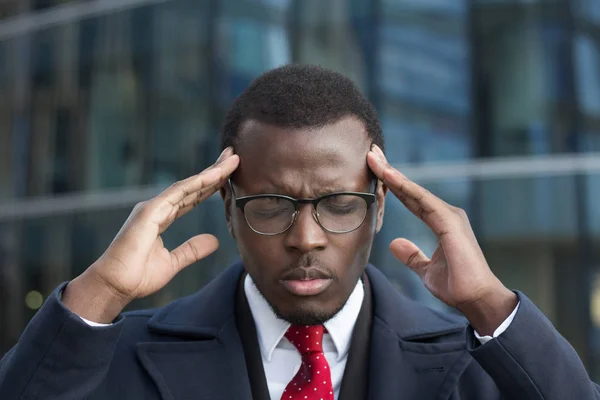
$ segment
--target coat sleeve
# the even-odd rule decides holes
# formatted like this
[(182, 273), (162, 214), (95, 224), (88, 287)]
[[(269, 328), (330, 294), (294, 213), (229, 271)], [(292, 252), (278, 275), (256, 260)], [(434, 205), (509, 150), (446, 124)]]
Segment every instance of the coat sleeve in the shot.
[(122, 321), (118, 320), (112, 325), (105, 327), (91, 327), (85, 323), (62, 304), (59, 297), (66, 283), (62, 283), (51, 295), (27, 326), (18, 342), (0, 361), (0, 398), (4, 400), (29, 399), (81, 399), (89, 397), (101, 383), (106, 375), (118, 340), (122, 329)]
[(499, 336), (482, 345), (477, 342), (471, 327), (467, 330), (467, 339), (469, 351), (474, 358), (493, 379), (504, 397), (519, 399), (559, 400), (570, 399), (587, 400), (600, 399), (600, 387), (591, 381), (580, 359), (574, 349), (558, 332), (551, 323), (524, 293), (517, 292), (520, 302), (520, 306), (510, 326)]

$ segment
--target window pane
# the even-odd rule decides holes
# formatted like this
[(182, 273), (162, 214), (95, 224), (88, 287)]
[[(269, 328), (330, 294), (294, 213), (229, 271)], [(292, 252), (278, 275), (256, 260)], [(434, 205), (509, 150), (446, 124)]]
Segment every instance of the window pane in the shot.
[(382, 23), (379, 32), (380, 42), (379, 53), (380, 73), (377, 78), (377, 94), (380, 98), (380, 113), (390, 153), (390, 162), (415, 163), (469, 158), (472, 153), (470, 138), (471, 99), (470, 54), (469, 48), (466, 3), (462, 1), (449, 2), (431, 1), (424, 2), (410, 1), (393, 2), (389, 0), (382, 5)]

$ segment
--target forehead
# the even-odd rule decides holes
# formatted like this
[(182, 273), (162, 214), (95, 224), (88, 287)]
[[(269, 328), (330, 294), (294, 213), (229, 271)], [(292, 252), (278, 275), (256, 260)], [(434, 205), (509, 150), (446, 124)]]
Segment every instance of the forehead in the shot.
[(337, 122), (316, 128), (283, 128), (253, 120), (247, 121), (241, 126), (235, 150), (240, 157), (240, 166), (235, 175), (236, 182), (250, 192), (257, 193), (275, 190), (295, 195), (311, 196), (317, 192), (340, 190), (362, 191), (368, 182), (369, 176), (366, 158), (371, 142), (363, 124), (356, 117), (345, 117)]

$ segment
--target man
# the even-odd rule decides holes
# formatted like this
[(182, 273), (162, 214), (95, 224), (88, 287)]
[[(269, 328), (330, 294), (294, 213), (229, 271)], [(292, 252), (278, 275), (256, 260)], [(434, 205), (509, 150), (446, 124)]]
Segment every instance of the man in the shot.
[[(599, 399), (599, 388), (591, 382), (577, 354), (524, 294), (510, 291), (491, 273), (464, 212), (437, 198), (390, 166), (385, 159), (380, 124), (372, 107), (348, 79), (336, 73), (310, 66), (285, 66), (260, 76), (233, 104), (222, 132), (223, 153), (214, 165), (197, 175), (176, 183), (155, 198), (137, 205), (106, 252), (81, 275), (57, 288), (26, 329), (17, 345), (4, 358), (0, 366), (0, 398), (5, 399), (453, 399)], [(131, 300), (149, 295), (163, 288), (180, 270), (213, 252), (219, 244), (213, 235), (197, 235), (172, 251), (164, 248), (160, 235), (176, 220), (217, 191), (221, 191), (229, 233), (235, 238), (241, 260), (197, 293), (160, 309), (120, 313)], [(430, 259), (409, 240), (398, 238), (389, 245), (394, 255), (418, 274), (432, 294), (464, 314), (467, 321), (433, 311), (402, 296), (368, 261), (374, 235), (382, 228), (385, 197), (388, 189), (436, 234), (440, 243)]]

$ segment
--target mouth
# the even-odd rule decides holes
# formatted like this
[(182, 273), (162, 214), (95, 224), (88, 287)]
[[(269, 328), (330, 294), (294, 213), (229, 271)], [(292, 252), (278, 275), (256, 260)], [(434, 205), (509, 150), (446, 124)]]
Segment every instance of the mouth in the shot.
[(282, 280), (281, 282), (286, 289), (292, 294), (299, 296), (314, 296), (319, 294), (325, 291), (333, 281), (332, 279), (309, 279), (307, 280)]
[(325, 291), (333, 281), (332, 278), (323, 272), (315, 268), (297, 268), (284, 276), (280, 281), (285, 289), (292, 294), (298, 296), (315, 296)]

